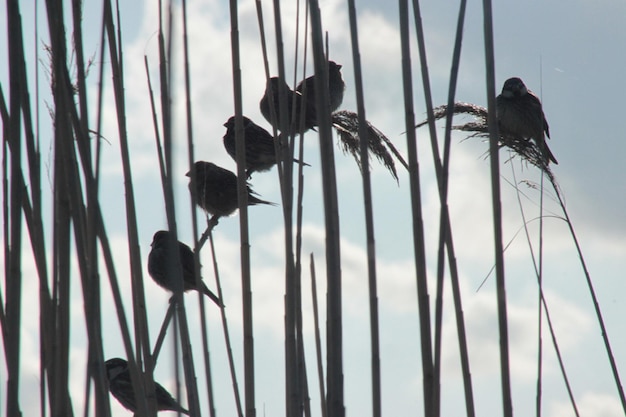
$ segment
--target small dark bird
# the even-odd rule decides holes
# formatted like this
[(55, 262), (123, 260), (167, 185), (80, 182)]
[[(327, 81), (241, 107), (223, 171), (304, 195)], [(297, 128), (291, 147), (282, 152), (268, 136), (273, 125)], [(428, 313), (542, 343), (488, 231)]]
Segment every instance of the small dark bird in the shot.
[[(289, 128), (288, 133), (303, 133), (316, 125), (315, 107), (309, 106), (307, 101), (305, 101), (299, 92), (291, 90), (287, 84), (278, 77), (271, 77), (268, 81), (264, 95), (260, 102), (260, 111), (268, 122), (277, 129), (280, 130), (280, 125), (281, 121), (279, 100), (280, 94), (280, 86), (282, 83), (286, 95), (287, 113)], [(272, 119), (272, 114), (270, 110), (272, 104), (273, 104), (275, 120)], [(301, 117), (304, 117), (304, 125), (301, 130)], [(295, 104), (295, 115), (294, 112), (294, 102)], [(272, 96), (272, 102), (269, 101)]]
[[(342, 65), (338, 64), (333, 61), (328, 61), (328, 83), (330, 101), (329, 105), (331, 113), (338, 109), (343, 100), (345, 85), (341, 72)], [(296, 91), (304, 95), (305, 95), (304, 90), (306, 86), (306, 99), (309, 108), (317, 108), (316, 100), (315, 79), (315, 75), (313, 75), (300, 82), (296, 87)]]
[[(127, 409), (134, 413), (137, 411), (136, 402), (127, 362), (126, 360), (119, 358), (113, 358), (105, 361), (106, 375), (108, 380), (110, 393)], [(189, 415), (188, 410), (184, 409), (171, 395), (168, 391), (155, 381), (155, 392), (158, 412), (167, 410), (174, 411)]]
[(506, 80), (503, 86), (501, 94), (497, 96), (497, 116), (500, 128), (505, 133), (509, 133), (527, 139), (533, 139), (542, 153), (546, 164), (551, 161), (555, 164), (559, 164), (550, 150), (545, 140), (545, 137), (549, 138), (549, 127), (545, 117), (540, 99), (528, 89), (520, 78), (514, 77)]
[[(246, 159), (245, 164), (247, 177), (250, 178), (253, 172), (259, 172), (266, 171), (276, 164), (276, 158), (274, 140), (273, 136), (263, 128), (257, 125), (247, 117), (242, 116), (243, 122), (243, 129), (246, 153)], [(228, 154), (236, 161), (235, 124), (235, 117), (232, 115), (224, 125), (227, 129), (227, 131), (223, 138), (223, 144)], [(300, 163), (296, 158), (293, 162)]]
[[(152, 248), (148, 257), (148, 270), (150, 275), (157, 284), (171, 292), (175, 291), (175, 284), (170, 274), (168, 274), (169, 260), (169, 245), (174, 239), (170, 232), (161, 230), (155, 233), (151, 245)], [(195, 290), (199, 291), (206, 295), (221, 308), (222, 304), (217, 296), (207, 288), (203, 281), (199, 282), (200, 287), (196, 286), (194, 270), (194, 254), (190, 247), (180, 241), (174, 241), (178, 248), (181, 265), (184, 291)]]
[[(216, 221), (219, 217), (228, 216), (238, 209), (237, 184), (237, 178), (235, 174), (210, 162), (198, 161), (194, 163), (194, 169), (196, 183), (195, 190), (189, 185), (191, 192), (195, 194), (197, 205), (213, 216), (212, 221)], [(248, 205), (265, 204), (274, 205), (274, 203), (258, 199), (248, 184)], [(191, 171), (185, 174), (191, 178)]]

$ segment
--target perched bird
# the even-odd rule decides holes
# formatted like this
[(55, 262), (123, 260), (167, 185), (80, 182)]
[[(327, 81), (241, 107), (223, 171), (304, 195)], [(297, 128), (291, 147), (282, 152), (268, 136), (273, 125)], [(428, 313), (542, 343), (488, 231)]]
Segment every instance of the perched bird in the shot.
[[(280, 130), (281, 117), (280, 112), (280, 86), (283, 85), (286, 96), (287, 114), (289, 129), (287, 133), (303, 133), (316, 125), (315, 106), (308, 106), (308, 101), (305, 101), (299, 92), (291, 90), (287, 84), (278, 77), (273, 77), (268, 80), (264, 95), (260, 101), (260, 111), (269, 123), (277, 129)], [(273, 121), (271, 109), (273, 105), (275, 119)], [(304, 117), (304, 125), (301, 130), (302, 117)], [(294, 112), (294, 104), (295, 106), (295, 115)]]
[(545, 136), (549, 138), (549, 127), (545, 117), (540, 99), (528, 89), (520, 78), (514, 77), (506, 80), (503, 86), (501, 94), (497, 96), (497, 116), (500, 128), (503, 132), (518, 136), (525, 139), (533, 139), (543, 155), (546, 165), (550, 160), (555, 164), (559, 164), (550, 150), (545, 140)]
[[(341, 72), (342, 65), (338, 64), (333, 61), (328, 61), (328, 85), (330, 101), (329, 105), (331, 113), (338, 109), (343, 100), (345, 85)], [(300, 82), (296, 87), (296, 91), (306, 96), (306, 100), (309, 108), (317, 108), (316, 100), (315, 79), (315, 75), (313, 75)], [(306, 93), (303, 92), (306, 86)]]
[[(196, 201), (199, 207), (200, 207), (213, 216), (211, 221), (216, 221), (219, 217), (231, 215), (238, 207), (237, 184), (237, 178), (235, 174), (210, 162), (198, 161), (194, 163), (193, 170), (195, 174), (195, 189), (193, 189), (190, 182), (190, 191), (195, 194)], [(265, 204), (274, 205), (274, 203), (258, 199), (248, 184), (248, 205)], [(185, 174), (191, 178), (191, 171)]]
[(169, 245), (172, 240), (178, 247), (183, 279), (182, 283), (184, 291), (195, 290), (199, 291), (206, 295), (221, 308), (222, 304), (218, 297), (212, 292), (207, 287), (201, 280), (199, 283), (199, 288), (196, 284), (194, 269), (194, 254), (190, 247), (183, 243), (178, 241), (174, 241), (174, 237), (167, 231), (160, 230), (155, 233), (151, 245), (152, 248), (148, 257), (148, 270), (150, 275), (157, 284), (171, 292), (175, 291), (175, 283), (168, 271), (170, 259)]
[[(275, 151), (274, 139), (271, 134), (248, 118), (242, 115), (243, 123), (243, 130), (246, 153), (246, 159), (245, 164), (247, 177), (250, 178), (253, 172), (260, 172), (268, 170), (277, 163)], [(228, 129), (223, 138), (223, 144), (228, 154), (236, 161), (235, 124), (235, 117), (232, 115), (224, 125)], [(300, 163), (296, 158), (293, 162)]]
[[(127, 362), (126, 360), (119, 358), (113, 358), (105, 361), (106, 375), (108, 380), (110, 393), (127, 409), (134, 413), (137, 411), (136, 402)], [(188, 410), (184, 409), (171, 395), (168, 391), (155, 381), (155, 392), (158, 412), (167, 410), (174, 411), (189, 415)]]

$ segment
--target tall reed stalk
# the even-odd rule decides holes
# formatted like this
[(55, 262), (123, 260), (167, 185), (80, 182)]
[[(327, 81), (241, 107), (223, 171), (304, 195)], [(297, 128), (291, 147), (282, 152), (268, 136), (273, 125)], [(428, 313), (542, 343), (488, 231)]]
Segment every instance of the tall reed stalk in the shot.
[[(187, 0), (182, 0), (182, 7), (183, 43), (184, 63), (185, 95), (188, 160), (189, 172), (192, 172), (194, 184), (196, 179), (193, 168), (195, 160), (194, 151), (193, 120), (192, 114), (191, 91), (191, 83), (189, 53)], [(215, 417), (216, 412), (209, 349), (209, 345), (206, 318), (205, 297), (203, 293), (198, 291), (198, 300), (200, 308), (200, 323), (202, 338), (204, 361), (205, 366), (204, 370), (209, 408), (209, 413), (211, 417)], [(190, 193), (192, 227), (194, 239), (194, 268), (196, 285), (197, 289), (201, 287), (200, 256), (200, 250), (197, 237), (198, 223), (195, 198), (194, 194)], [(219, 295), (220, 300), (223, 300), (222, 295)]]
[(429, 298), (427, 284), (425, 245), (418, 158), (415, 128), (415, 122), (413, 98), (413, 89), (411, 59), (409, 43), (408, 0), (399, 0), (399, 15), (402, 68), (405, 125), (407, 133), (407, 144), (409, 164), (410, 189), (412, 213), (412, 227), (416, 273), (417, 290), (419, 317), (424, 411), (425, 416), (433, 416), (435, 395), (435, 380), (432, 347), (432, 337)]
[(621, 380), (611, 345), (598, 298), (583, 254), (581, 246), (566, 208), (564, 201), (557, 186), (553, 183), (554, 188), (560, 205), (577, 251), (585, 277), (586, 282), (592, 301), (597, 320), (601, 330), (602, 339), (609, 362), (611, 370), (622, 408), (626, 414), (626, 397)]
[[(136, 398), (138, 398), (138, 411), (143, 410), (150, 415), (156, 415), (156, 401), (145, 401), (144, 389), (148, 392), (154, 392), (152, 373), (153, 366), (150, 354), (150, 346), (145, 309), (145, 297), (143, 289), (143, 278), (141, 260), (139, 249), (139, 242), (136, 209), (126, 125), (126, 116), (124, 92), (123, 49), (122, 50), (121, 30), (119, 26), (119, 12), (117, 16), (117, 32), (115, 28), (113, 13), (113, 8), (109, 0), (105, 0), (103, 14), (103, 24), (108, 41), (109, 53), (113, 78), (113, 90), (116, 107), (117, 124), (120, 143), (120, 154), (122, 162), (125, 190), (125, 208), (131, 276), (131, 280), (133, 291), (133, 315), (137, 323), (135, 327), (135, 339), (136, 357), (138, 369), (134, 368), (135, 358), (130, 355), (128, 359)], [(144, 360), (147, 373), (143, 374), (142, 383), (136, 382), (134, 374), (142, 371)]]
[[(547, 323), (554, 349), (573, 410), (576, 416), (580, 416), (569, 378), (566, 371), (564, 361), (557, 341), (556, 334), (551, 318), (550, 311), (546, 300), (544, 294), (540, 271), (538, 267), (531, 240), (525, 213), (523, 209), (521, 198), (521, 192), (516, 185), (516, 194), (520, 210), (520, 214), (524, 224), (524, 230), (538, 282), (538, 293), (539, 297), (538, 310), (538, 370), (536, 400), (536, 413), (538, 417), (541, 415), (543, 377), (542, 372), (542, 367), (543, 345), (542, 341), (543, 319), (543, 313), (545, 310), (545, 319)], [(515, 169), (512, 163), (511, 168), (513, 184), (517, 184)], [(541, 189), (543, 194), (543, 186)], [(542, 212), (541, 217), (544, 217)]]
[(345, 416), (343, 370), (342, 287), (340, 244), (340, 232), (338, 212), (337, 182), (334, 161), (334, 154), (330, 119), (328, 81), (328, 66), (324, 51), (324, 41), (319, 4), (318, 0), (309, 0), (309, 9), (311, 25), (311, 45), (314, 59), (316, 103), (320, 149), (325, 221), (326, 245), (327, 301), (327, 404), (328, 417), (341, 417)]
[[(444, 246), (447, 252), (456, 318), (460, 357), (464, 384), (466, 411), (468, 417), (473, 417), (475, 413), (467, 341), (461, 297), (458, 269), (453, 241), (451, 224), (448, 205), (448, 185), (452, 122), (452, 113), (446, 119), (443, 161), (440, 155), (436, 131), (432, 97), (426, 51), (426, 43), (424, 35), (419, 0), (413, 0), (413, 7), (425, 100), (432, 151), (441, 205), (440, 214), (439, 237), (437, 264), (437, 289), (435, 313), (434, 370), (434, 386), (433, 411), (434, 415), (440, 415), (441, 389), (441, 349), (442, 327), (444, 271), (445, 258)], [(451, 67), (448, 100), (448, 106), (453, 106), (456, 90), (459, 69), (466, 5), (466, 0), (461, 0), (459, 7), (456, 35)]]
[(231, 47), (232, 69), (234, 91), (235, 117), (235, 130), (237, 173), (237, 182), (240, 226), (240, 250), (243, 311), (244, 363), (245, 398), (245, 416), (252, 417), (256, 416), (255, 393), (255, 384), (253, 320), (250, 257), (249, 228), (247, 208), (248, 204), (248, 193), (245, 170), (245, 149), (242, 119), (242, 88), (240, 58), (239, 33), (237, 0), (230, 0)]
[(5, 206), (4, 225), (5, 281), (5, 303), (3, 330), (7, 376), (7, 390), (6, 409), (7, 415), (19, 415), (19, 398), (20, 339), (21, 308), (21, 274), (22, 211), (21, 206), (25, 190), (20, 183), (22, 176), (21, 138), (22, 134), (21, 128), (22, 124), (21, 111), (25, 89), (21, 72), (23, 68), (24, 54), (19, 1), (8, 1), (7, 6), (9, 61), (16, 63), (9, 68), (9, 76), (11, 88), (9, 99), (9, 117), (6, 130), (8, 134), (8, 141), (11, 146), (10, 155), (10, 173), (7, 179), (7, 169), (4, 170), (4, 183), (10, 182), (8, 189), (5, 184), (4, 202), (10, 202)]
[(509, 360), (508, 326), (504, 266), (504, 250), (502, 240), (502, 215), (500, 185), (499, 150), (499, 138), (498, 125), (496, 116), (495, 61), (492, 8), (490, 0), (483, 0), (484, 37), (485, 47), (487, 96), (488, 108), (488, 121), (492, 198), (492, 204), (494, 228), (494, 241), (496, 273), (498, 316), (500, 339), (500, 353), (501, 385), (504, 417), (512, 417), (513, 413), (512, 404), (510, 367)]
[(368, 277), (370, 305), (370, 328), (372, 391), (372, 417), (380, 417), (382, 413), (381, 383), (380, 346), (378, 300), (376, 264), (376, 249), (374, 233), (374, 217), (372, 201), (372, 189), (369, 162), (368, 145), (368, 136), (363, 84), (356, 11), (356, 6), (354, 0), (348, 0), (348, 8), (354, 69), (355, 89), (359, 122), (360, 154), (364, 199)]

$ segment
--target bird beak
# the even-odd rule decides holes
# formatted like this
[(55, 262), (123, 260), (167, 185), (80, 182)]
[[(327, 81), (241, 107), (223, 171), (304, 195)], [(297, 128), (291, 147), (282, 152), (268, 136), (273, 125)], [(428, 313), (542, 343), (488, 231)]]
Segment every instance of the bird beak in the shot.
[(190, 171), (185, 174), (187, 177), (191, 177), (191, 171)]
[(342, 65), (338, 64), (337, 65), (338, 69), (341, 69), (342, 67)]

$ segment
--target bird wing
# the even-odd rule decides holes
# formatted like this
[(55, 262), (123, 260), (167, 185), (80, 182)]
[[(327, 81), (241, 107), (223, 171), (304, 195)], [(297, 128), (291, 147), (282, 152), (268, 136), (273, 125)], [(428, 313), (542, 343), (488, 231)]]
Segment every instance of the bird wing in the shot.
[(246, 140), (246, 151), (257, 159), (260, 156), (268, 155), (270, 156), (274, 156), (274, 140), (272, 135), (264, 129), (256, 125), (250, 125), (246, 131), (245, 142)]
[[(548, 123), (545, 117), (545, 115), (544, 113), (543, 120), (543, 124), (546, 137), (550, 138), (549, 127)], [(543, 114), (543, 111), (542, 112)]]

